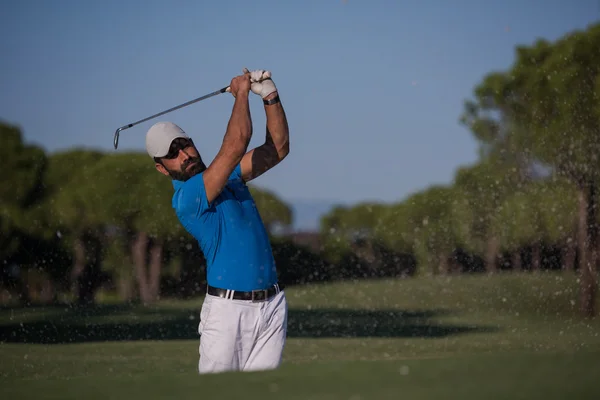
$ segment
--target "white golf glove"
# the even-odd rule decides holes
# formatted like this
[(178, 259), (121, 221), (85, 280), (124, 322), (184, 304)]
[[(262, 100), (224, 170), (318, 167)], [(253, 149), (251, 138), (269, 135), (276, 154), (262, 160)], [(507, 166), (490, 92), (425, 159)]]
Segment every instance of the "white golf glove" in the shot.
[(242, 71), (245, 73), (250, 73), (251, 83), (251, 91), (259, 96), (263, 99), (269, 95), (277, 90), (275, 84), (271, 79), (271, 75), (270, 71), (262, 70), (256, 70), (250, 71), (246, 68)]

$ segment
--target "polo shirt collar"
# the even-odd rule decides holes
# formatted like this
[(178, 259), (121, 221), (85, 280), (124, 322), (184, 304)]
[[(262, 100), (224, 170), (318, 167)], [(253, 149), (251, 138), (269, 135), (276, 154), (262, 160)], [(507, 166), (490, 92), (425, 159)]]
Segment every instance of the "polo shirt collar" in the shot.
[(183, 186), (185, 182), (183, 181), (173, 179), (172, 182), (174, 189), (177, 190)]

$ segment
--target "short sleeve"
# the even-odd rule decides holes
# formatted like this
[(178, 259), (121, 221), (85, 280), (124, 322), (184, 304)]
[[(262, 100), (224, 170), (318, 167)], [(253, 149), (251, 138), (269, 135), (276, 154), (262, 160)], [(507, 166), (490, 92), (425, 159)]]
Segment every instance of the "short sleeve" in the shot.
[(202, 173), (201, 173), (194, 176), (185, 182), (181, 195), (180, 202), (181, 202), (180, 207), (182, 209), (187, 213), (191, 213), (197, 216), (202, 215), (210, 206), (208, 202)]
[(229, 180), (236, 180), (234, 181), (242, 180), (241, 163), (239, 163), (234, 169), (230, 175)]

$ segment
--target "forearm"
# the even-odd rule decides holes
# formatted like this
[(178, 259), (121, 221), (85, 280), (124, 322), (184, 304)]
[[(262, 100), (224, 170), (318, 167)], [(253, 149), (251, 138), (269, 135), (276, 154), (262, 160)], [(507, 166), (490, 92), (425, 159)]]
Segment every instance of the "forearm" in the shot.
[[(281, 102), (277, 102), (276, 104), (269, 105), (265, 105), (266, 119), (266, 133), (267, 135), (266, 140), (276, 148), (279, 158), (282, 159), (289, 153), (289, 130), (287, 118)], [(274, 98), (279, 94), (275, 92), (264, 98), (267, 100)]]
[(247, 93), (239, 93), (235, 100), (232, 112), (223, 141), (223, 148), (242, 157), (246, 150), (251, 138), (253, 130), (249, 106), (248, 95)]

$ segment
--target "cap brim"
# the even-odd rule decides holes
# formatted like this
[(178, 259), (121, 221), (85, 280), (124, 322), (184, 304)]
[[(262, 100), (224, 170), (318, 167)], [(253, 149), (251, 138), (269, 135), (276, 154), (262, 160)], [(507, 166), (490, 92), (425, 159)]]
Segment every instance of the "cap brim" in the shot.
[(166, 156), (168, 154), (171, 145), (174, 140), (177, 139), (181, 138), (191, 140), (191, 138), (185, 134), (181, 134), (173, 137), (171, 139), (167, 144), (166, 142), (161, 146), (160, 150), (157, 150), (155, 157), (161, 158)]

